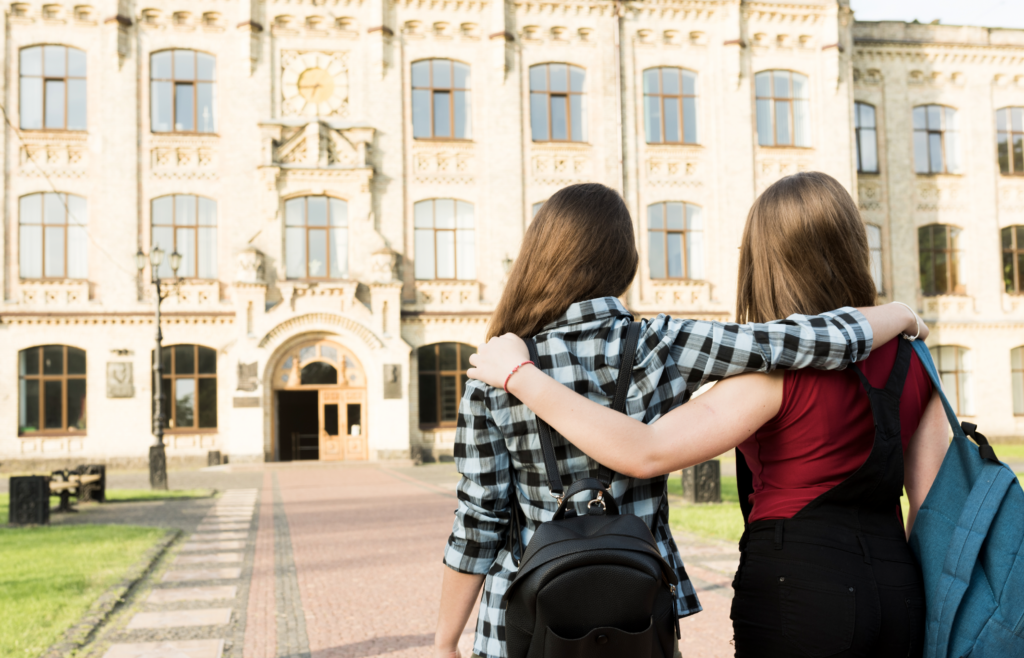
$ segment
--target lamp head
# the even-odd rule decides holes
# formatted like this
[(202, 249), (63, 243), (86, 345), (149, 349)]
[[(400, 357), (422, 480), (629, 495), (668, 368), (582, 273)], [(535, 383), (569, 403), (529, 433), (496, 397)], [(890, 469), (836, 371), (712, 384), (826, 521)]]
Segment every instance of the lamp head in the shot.
[(182, 257), (176, 250), (170, 256), (170, 265), (172, 270), (176, 275), (176, 273), (180, 266)]
[(140, 272), (145, 268), (147, 261), (146, 255), (140, 250), (136, 253), (135, 258), (137, 267)]
[(153, 247), (150, 253), (150, 262), (153, 267), (156, 268), (160, 266), (163, 260), (164, 252), (158, 247)]

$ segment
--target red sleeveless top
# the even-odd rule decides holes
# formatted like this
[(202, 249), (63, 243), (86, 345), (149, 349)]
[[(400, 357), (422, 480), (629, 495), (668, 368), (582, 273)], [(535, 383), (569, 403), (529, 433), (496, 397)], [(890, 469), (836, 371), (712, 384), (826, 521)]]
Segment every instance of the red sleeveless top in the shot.
[[(781, 406), (778, 414), (739, 447), (753, 474), (752, 510), (748, 521), (790, 518), (810, 502), (846, 479), (865, 462), (873, 446), (875, 428), (869, 400), (855, 372), (851, 368), (840, 372), (808, 369), (786, 372)], [(921, 419), (932, 394), (933, 386), (918, 357), (914, 352), (900, 402), (900, 417), (904, 452)], [(884, 388), (894, 363), (898, 338), (871, 352), (870, 357), (858, 365), (873, 387)]]

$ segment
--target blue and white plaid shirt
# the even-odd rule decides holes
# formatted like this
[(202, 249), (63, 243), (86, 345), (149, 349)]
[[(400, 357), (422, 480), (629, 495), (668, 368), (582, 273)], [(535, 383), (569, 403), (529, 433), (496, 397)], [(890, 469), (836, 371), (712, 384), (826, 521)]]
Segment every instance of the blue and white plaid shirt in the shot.
[[(459, 572), (486, 575), (473, 652), (484, 658), (506, 657), (503, 597), (517, 570), (506, 547), (511, 512), (509, 459), (516, 473), (518, 499), (526, 518), (522, 539), (526, 545), (538, 525), (551, 519), (557, 506), (548, 490), (535, 414), (509, 394), (470, 379), (460, 404), (454, 459), (462, 476), (458, 489), (459, 505), (444, 557), (444, 564)], [(636, 354), (625, 411), (632, 417), (650, 423), (685, 401), (703, 384), (746, 372), (768, 372), (778, 368), (841, 369), (868, 356), (872, 342), (872, 330), (863, 315), (849, 307), (818, 316), (792, 316), (784, 321), (747, 325), (676, 319), (661, 315), (645, 323)], [(631, 316), (617, 298), (607, 297), (576, 303), (536, 337), (543, 371), (590, 399), (610, 407), (621, 361), (620, 352)], [(667, 477), (640, 480), (616, 474), (610, 488), (622, 513), (636, 514), (651, 526), (662, 556), (678, 573), (677, 608), (680, 618), (702, 610), (670, 531), (657, 515)], [(553, 441), (563, 484), (597, 474), (598, 464), (555, 433)], [(576, 496), (577, 511), (586, 514), (586, 496)]]

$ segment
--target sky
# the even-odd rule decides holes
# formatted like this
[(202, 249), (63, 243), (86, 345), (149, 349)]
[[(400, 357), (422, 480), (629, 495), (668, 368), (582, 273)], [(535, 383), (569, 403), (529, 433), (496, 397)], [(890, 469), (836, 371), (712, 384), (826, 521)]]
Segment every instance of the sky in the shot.
[(1024, 0), (851, 0), (851, 5), (857, 19), (865, 21), (892, 20), (910, 21), (917, 20), (923, 23), (929, 23), (938, 18), (943, 24), (956, 25), (972, 25), (990, 27), (1024, 28)]

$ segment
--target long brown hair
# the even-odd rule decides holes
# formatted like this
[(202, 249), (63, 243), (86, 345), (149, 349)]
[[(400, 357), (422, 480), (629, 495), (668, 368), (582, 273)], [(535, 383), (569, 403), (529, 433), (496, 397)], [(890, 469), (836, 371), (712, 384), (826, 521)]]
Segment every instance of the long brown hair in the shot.
[(870, 273), (869, 252), (865, 227), (853, 199), (837, 180), (822, 172), (805, 172), (786, 177), (773, 184), (756, 200), (749, 213), (742, 240), (738, 278), (737, 317), (738, 322), (762, 322), (785, 317), (794, 313), (817, 314), (844, 306), (870, 306), (875, 304), (876, 288)]
[(512, 268), (503, 294), (492, 317), (487, 338), (510, 332), (524, 338), (532, 336), (560, 316), (575, 302), (607, 296), (618, 297), (626, 291), (637, 271), (638, 257), (631, 218), (623, 200), (617, 192), (601, 184), (589, 183), (569, 186), (560, 190), (546, 201), (526, 231), (519, 254)]

